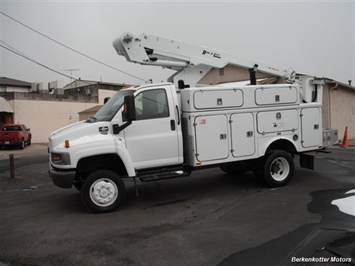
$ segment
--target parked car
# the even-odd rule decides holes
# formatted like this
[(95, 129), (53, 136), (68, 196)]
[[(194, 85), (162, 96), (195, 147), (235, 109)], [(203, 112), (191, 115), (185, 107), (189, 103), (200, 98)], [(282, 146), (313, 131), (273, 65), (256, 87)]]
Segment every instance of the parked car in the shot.
[(30, 145), (32, 136), (30, 130), (30, 128), (28, 128), (23, 124), (10, 124), (6, 125), (3, 125), (0, 131), (0, 147), (2, 148), (6, 146), (17, 146), (21, 149), (24, 149), (25, 145)]

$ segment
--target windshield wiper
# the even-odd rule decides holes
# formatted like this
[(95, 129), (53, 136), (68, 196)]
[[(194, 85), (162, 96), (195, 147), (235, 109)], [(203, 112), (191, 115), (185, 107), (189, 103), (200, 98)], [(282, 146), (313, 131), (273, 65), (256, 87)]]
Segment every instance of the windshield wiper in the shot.
[(87, 119), (86, 122), (92, 123), (97, 121), (98, 119), (95, 117), (91, 117)]

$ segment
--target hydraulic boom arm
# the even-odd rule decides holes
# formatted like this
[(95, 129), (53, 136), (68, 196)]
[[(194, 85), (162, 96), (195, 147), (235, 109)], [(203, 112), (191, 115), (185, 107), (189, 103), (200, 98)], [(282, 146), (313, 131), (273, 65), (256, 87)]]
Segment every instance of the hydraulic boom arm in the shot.
[(191, 45), (152, 35), (143, 34), (138, 36), (126, 32), (114, 41), (113, 45), (117, 53), (124, 56), (127, 61), (147, 65), (154, 65), (168, 68), (178, 71), (168, 80), (177, 84), (180, 79), (191, 86), (195, 86), (197, 82), (213, 68), (222, 68), (228, 65), (233, 65), (249, 69), (252, 71), (259, 71), (285, 79), (288, 83), (293, 83), (295, 78), (295, 73), (293, 69), (283, 69), (265, 64), (241, 57), (215, 51), (208, 48)]

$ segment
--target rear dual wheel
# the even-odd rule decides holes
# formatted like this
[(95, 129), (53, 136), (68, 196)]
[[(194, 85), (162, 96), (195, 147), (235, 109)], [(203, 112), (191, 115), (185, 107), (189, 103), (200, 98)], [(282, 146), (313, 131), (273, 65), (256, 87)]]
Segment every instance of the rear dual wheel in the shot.
[(284, 186), (292, 179), (294, 170), (294, 164), (292, 156), (287, 152), (280, 150), (275, 150), (265, 155), (265, 157), (261, 158), (258, 163), (254, 172), (255, 176), (263, 183), (271, 187), (279, 187)]

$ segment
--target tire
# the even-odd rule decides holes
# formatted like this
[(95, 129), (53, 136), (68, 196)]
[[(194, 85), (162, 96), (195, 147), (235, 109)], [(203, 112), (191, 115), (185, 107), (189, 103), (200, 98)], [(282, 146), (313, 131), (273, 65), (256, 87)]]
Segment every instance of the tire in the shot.
[(263, 169), (265, 161), (265, 159), (266, 158), (262, 157), (258, 159), (257, 159), (254, 164), (253, 167), (253, 173), (256, 179), (260, 184), (264, 186), (268, 186), (267, 182), (265, 180), (263, 173)]
[(244, 174), (252, 168), (245, 162), (233, 162), (235, 163), (230, 163), (222, 165), (220, 167), (221, 170), (229, 175), (240, 176)]
[(284, 151), (280, 150), (276, 150), (266, 155), (265, 160), (262, 165), (262, 176), (265, 182), (271, 187), (278, 187), (285, 186), (292, 179), (294, 170), (294, 164), (292, 156), (288, 153)]
[(81, 182), (74, 182), (73, 185), (78, 191), (82, 191), (81, 190), (83, 183)]
[(81, 198), (84, 204), (90, 211), (97, 212), (101, 213), (114, 211), (117, 208), (124, 202), (126, 191), (125, 185), (120, 176), (113, 172), (108, 170), (98, 170), (88, 175), (81, 188)]
[(25, 142), (23, 138), (19, 147), (20, 149), (24, 149), (25, 147)]

